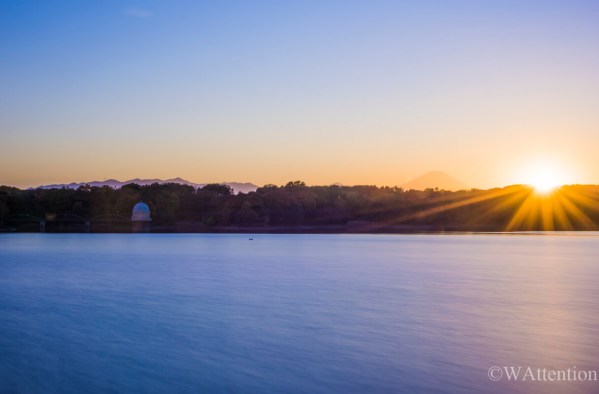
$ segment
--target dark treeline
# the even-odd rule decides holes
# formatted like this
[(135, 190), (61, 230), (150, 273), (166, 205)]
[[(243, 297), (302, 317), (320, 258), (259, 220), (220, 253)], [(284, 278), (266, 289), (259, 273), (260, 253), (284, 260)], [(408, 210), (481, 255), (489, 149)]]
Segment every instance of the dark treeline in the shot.
[(174, 183), (143, 186), (131, 183), (119, 189), (83, 186), (77, 189), (46, 189), (24, 190), (0, 185), (0, 219), (5, 227), (27, 215), (48, 220), (57, 220), (62, 217), (78, 217), (93, 221), (99, 217), (129, 218), (134, 204), (140, 201), (147, 203), (151, 210), (153, 225), (166, 226), (178, 223), (192, 222), (208, 228), (239, 227), (266, 228), (298, 226), (322, 227), (331, 226), (344, 226), (366, 231), (389, 228), (411, 228), (493, 230), (586, 230), (597, 229), (599, 222), (599, 186), (565, 186), (550, 196), (537, 196), (529, 187), (517, 186), (487, 190), (448, 191), (428, 189), (423, 191), (407, 190), (395, 187), (357, 186), (306, 186), (303, 182), (295, 181), (283, 186), (267, 185), (247, 194), (235, 194), (227, 185), (211, 184), (199, 189)]

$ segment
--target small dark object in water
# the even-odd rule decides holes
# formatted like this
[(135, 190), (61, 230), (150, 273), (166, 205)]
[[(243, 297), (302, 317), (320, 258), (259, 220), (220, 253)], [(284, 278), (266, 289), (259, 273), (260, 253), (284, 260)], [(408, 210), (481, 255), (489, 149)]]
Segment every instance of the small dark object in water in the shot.
[(253, 238), (249, 238), (250, 241), (253, 241)]

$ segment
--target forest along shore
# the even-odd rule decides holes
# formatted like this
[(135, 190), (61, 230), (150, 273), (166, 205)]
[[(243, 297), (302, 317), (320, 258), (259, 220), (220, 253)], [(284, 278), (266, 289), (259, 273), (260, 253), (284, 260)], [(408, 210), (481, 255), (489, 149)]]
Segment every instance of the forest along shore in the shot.
[[(552, 194), (540, 196), (531, 188), (519, 185), (486, 190), (447, 191), (434, 189), (420, 190), (407, 190), (397, 187), (355, 186), (308, 186), (296, 180), (283, 186), (267, 185), (252, 192), (235, 194), (229, 186), (221, 184), (210, 184), (200, 188), (173, 183), (145, 185), (129, 184), (119, 188), (82, 186), (76, 189), (44, 189), (24, 190), (0, 185), (0, 231), (5, 232), (196, 232), (283, 233), (395, 233), (418, 232), (477, 231), (599, 230), (599, 186), (589, 185), (563, 186)], [(132, 226), (132, 209), (139, 201), (146, 203), (152, 219), (143, 226)]]

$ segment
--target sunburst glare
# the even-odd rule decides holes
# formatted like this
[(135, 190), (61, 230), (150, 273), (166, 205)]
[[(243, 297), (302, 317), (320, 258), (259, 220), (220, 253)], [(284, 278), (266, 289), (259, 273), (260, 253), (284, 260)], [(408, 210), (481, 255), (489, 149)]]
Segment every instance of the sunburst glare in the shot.
[(568, 183), (566, 171), (565, 171), (564, 167), (555, 162), (545, 161), (541, 161), (534, 163), (524, 170), (523, 175), (524, 183), (530, 186), (539, 194), (546, 194), (550, 193), (561, 186)]

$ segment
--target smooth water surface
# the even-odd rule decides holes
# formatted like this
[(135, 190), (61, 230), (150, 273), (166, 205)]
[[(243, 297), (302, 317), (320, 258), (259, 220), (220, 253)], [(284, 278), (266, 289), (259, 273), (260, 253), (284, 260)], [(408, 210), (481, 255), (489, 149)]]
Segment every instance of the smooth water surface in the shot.
[(489, 380), (488, 371), (491, 366), (518, 366), (553, 369), (599, 370), (599, 234), (593, 233), (555, 235), (273, 235), (205, 234), (0, 234), (0, 393), (198, 393), (202, 392), (279, 393), (598, 393), (599, 381), (569, 382)]

